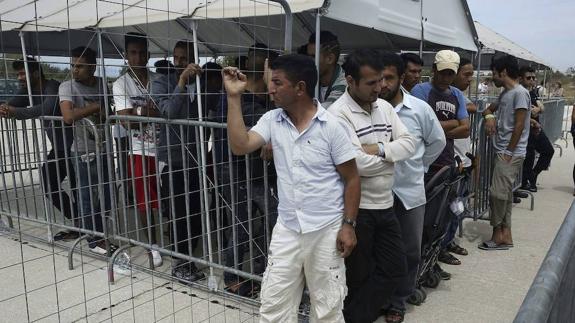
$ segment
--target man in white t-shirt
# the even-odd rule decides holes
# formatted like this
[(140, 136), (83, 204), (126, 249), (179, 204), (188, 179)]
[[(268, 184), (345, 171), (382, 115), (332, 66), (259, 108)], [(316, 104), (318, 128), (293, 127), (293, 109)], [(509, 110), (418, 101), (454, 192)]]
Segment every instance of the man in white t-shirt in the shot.
[[(140, 217), (140, 229), (145, 229), (148, 225), (152, 226), (158, 209), (158, 197), (156, 175), (156, 146), (159, 141), (159, 132), (157, 124), (148, 124), (144, 122), (122, 121), (122, 125), (127, 129), (130, 137), (130, 146), (127, 163), (127, 176), (134, 182), (136, 208)], [(128, 33), (125, 38), (125, 55), (128, 65), (127, 71), (116, 80), (113, 85), (113, 94), (116, 114), (127, 116), (140, 116), (155, 117), (160, 115), (150, 96), (150, 86), (154, 80), (160, 76), (148, 70), (146, 66), (149, 58), (148, 45), (146, 35), (134, 33)], [(159, 266), (163, 263), (158, 251), (151, 250), (155, 266)], [(147, 240), (152, 244), (156, 243), (155, 230), (153, 230)], [(151, 214), (150, 218), (152, 223), (148, 223), (147, 211), (148, 207)]]

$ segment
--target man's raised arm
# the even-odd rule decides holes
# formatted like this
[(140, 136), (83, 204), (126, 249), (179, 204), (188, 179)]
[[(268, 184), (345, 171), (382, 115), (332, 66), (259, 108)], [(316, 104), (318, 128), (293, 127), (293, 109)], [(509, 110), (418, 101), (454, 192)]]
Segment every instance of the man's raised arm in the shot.
[(236, 67), (227, 67), (222, 70), (223, 81), (227, 95), (228, 108), (227, 111), (227, 128), (230, 147), (233, 153), (237, 155), (244, 155), (252, 152), (258, 149), (265, 144), (265, 140), (256, 132), (247, 130), (243, 118), (241, 108), (241, 96), (244, 92), (247, 84), (246, 76), (240, 72)]

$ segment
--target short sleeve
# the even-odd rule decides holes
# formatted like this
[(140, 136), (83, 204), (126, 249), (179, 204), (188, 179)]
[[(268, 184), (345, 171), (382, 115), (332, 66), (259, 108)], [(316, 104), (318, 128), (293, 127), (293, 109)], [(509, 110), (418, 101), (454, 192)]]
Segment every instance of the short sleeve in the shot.
[(72, 86), (71, 82), (63, 82), (59, 87), (58, 92), (59, 100), (60, 102), (67, 101), (73, 102), (72, 93)]
[(428, 96), (429, 91), (426, 91), (426, 90), (423, 83), (421, 83), (415, 85), (410, 94), (415, 97), (426, 102), (427, 102)]
[(513, 109), (515, 110), (520, 109), (530, 109), (531, 105), (531, 99), (529, 93), (526, 91), (519, 91), (515, 94), (514, 101), (514, 105)]
[(351, 136), (349, 132), (351, 129), (341, 121), (331, 119), (327, 122), (333, 123), (330, 128), (331, 129), (330, 138), (331, 156), (333, 161), (335, 165), (339, 165), (356, 158), (357, 154), (356, 150), (351, 141)]
[(266, 143), (269, 143), (271, 139), (271, 130), (272, 122), (274, 122), (274, 115), (276, 114), (276, 110), (272, 110), (265, 113), (250, 130), (256, 133), (262, 137)]

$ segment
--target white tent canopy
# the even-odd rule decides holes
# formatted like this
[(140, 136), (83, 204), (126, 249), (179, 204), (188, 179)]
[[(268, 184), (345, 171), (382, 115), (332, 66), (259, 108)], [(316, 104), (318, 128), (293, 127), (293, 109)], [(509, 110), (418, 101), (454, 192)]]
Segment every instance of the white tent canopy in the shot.
[[(0, 9), (0, 26), (2, 30), (0, 51), (5, 53), (18, 52), (20, 45), (15, 30), (26, 31), (26, 46), (30, 48), (29, 53), (44, 56), (66, 56), (70, 49), (82, 45), (87, 45), (94, 28), (102, 28), (105, 32), (104, 54), (109, 57), (118, 56), (118, 49), (122, 49), (123, 35), (129, 31), (145, 33), (150, 37), (150, 50), (153, 56), (167, 55), (177, 39), (191, 39), (190, 18), (198, 22), (198, 38), (202, 55), (220, 55), (244, 53), (247, 47), (256, 41), (277, 49), (283, 49), (285, 22), (281, 5), (275, 2), (266, 0), (20, 0), (4, 0)], [(286, 0), (295, 16), (292, 32), (294, 46), (306, 43), (309, 34), (315, 31), (315, 13), (320, 9), (322, 13), (321, 28), (333, 31), (339, 38), (344, 50), (362, 47), (371, 47), (397, 50), (406, 49), (418, 49), (423, 28), (426, 49), (449, 47), (476, 51), (476, 34), (465, 0), (353, 0)], [(34, 32), (43, 31), (41, 38)]]
[(476, 21), (475, 22), (475, 27), (481, 44), (483, 48), (512, 55), (522, 60), (533, 63), (549, 66), (549, 64), (526, 49), (522, 47), (498, 33)]

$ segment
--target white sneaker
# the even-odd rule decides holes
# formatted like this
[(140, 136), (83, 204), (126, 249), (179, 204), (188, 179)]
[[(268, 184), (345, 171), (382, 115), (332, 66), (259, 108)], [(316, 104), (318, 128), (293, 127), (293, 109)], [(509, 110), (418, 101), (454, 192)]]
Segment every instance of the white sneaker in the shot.
[[(151, 252), (153, 260), (154, 267), (158, 267), (162, 266), (163, 262), (163, 260), (159, 251), (155, 250), (151, 250)], [(157, 248), (158, 247), (156, 244), (152, 245), (152, 246)]]
[(102, 255), (106, 255), (107, 253), (106, 249), (103, 248), (98, 245), (93, 246), (95, 247), (90, 247), (89, 250), (94, 253)]

